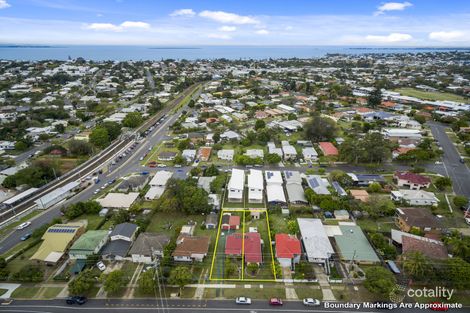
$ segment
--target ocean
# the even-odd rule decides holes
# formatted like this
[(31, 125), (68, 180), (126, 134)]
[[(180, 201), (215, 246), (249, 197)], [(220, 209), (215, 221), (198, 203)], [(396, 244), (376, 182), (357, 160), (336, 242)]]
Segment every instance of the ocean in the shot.
[(409, 53), (464, 50), (469, 52), (470, 48), (429, 48), (367, 47), (325, 46), (190, 46), (186, 47), (140, 46), (108, 46), (46, 45), (40, 46), (28, 45), (0, 45), (0, 59), (32, 61), (39, 60), (64, 60), (81, 57), (87, 60), (101, 61), (105, 60), (120, 61), (131, 60), (136, 61), (140, 60), (183, 59), (191, 60), (204, 59), (215, 59), (224, 58), (233, 60), (237, 59), (302, 58), (316, 58), (331, 54)]

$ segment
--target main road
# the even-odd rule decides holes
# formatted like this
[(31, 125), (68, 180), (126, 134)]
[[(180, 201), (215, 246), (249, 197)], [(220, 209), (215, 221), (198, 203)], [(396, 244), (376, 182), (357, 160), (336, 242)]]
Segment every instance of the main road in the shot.
[(451, 177), (454, 192), (459, 195), (463, 195), (470, 198), (470, 171), (466, 164), (461, 162), (461, 156), (451, 140), (448, 136), (445, 131), (446, 126), (440, 123), (434, 122), (428, 122), (428, 124), (434, 137), (439, 143), (444, 153), (442, 159), (445, 172), (441, 174)]
[[(260, 312), (332, 312), (336, 313), (359, 312), (382, 312), (385, 310), (364, 307), (362, 303), (357, 307), (341, 307), (345, 303), (330, 303), (336, 307), (327, 307), (327, 303), (323, 303), (317, 307), (307, 307), (303, 305), (301, 301), (285, 301), (283, 306), (270, 306), (266, 300), (254, 300), (251, 305), (237, 305), (234, 300), (204, 300), (182, 299), (168, 299), (164, 300), (154, 299), (135, 299), (131, 300), (117, 299), (94, 299), (81, 306), (76, 306), (66, 305), (64, 300), (16, 300), (7, 306), (0, 307), (0, 312), (37, 313), (67, 313), (72, 310), (77, 311), (97, 313), (108, 312), (140, 312), (144, 313), (151, 312), (212, 312), (216, 313), (237, 312), (247, 312), (251, 313)], [(423, 309), (415, 308), (397, 308), (392, 312), (423, 312)], [(455, 311), (468, 312), (468, 308), (452, 309), (449, 311)]]
[[(89, 187), (68, 200), (47, 210), (42, 214), (31, 220), (31, 225), (23, 230), (12, 231), (10, 234), (0, 241), (0, 254), (5, 253), (16, 245), (21, 242), (21, 237), (60, 216), (60, 210), (62, 206), (80, 201), (84, 201), (90, 199), (93, 195), (94, 190), (101, 188), (107, 181), (120, 178), (138, 169), (146, 170), (139, 165), (139, 159), (147, 149), (157, 144), (166, 138), (166, 133), (170, 125), (177, 119), (184, 107), (180, 108), (177, 112), (170, 114), (176, 106), (178, 107), (185, 97), (193, 93), (193, 98), (200, 93), (196, 89), (199, 85), (189, 88), (161, 111), (153, 118), (140, 128), (139, 131), (147, 129), (152, 125), (160, 118), (166, 114), (170, 115), (141, 142), (131, 153), (126, 153), (128, 157), (123, 159), (114, 166), (110, 166), (109, 171), (99, 176), (100, 182)], [(90, 166), (86, 170), (65, 179), (60, 180), (61, 185), (81, 177), (85, 177), (87, 172), (92, 172), (103, 166), (103, 164), (110, 161), (116, 157), (116, 153), (133, 141), (130, 137), (122, 141), (124, 145), (121, 142), (108, 153), (104, 156), (93, 162), (94, 166)], [(28, 200), (28, 206), (34, 205), (32, 200)], [(26, 203), (21, 206), (26, 208)]]

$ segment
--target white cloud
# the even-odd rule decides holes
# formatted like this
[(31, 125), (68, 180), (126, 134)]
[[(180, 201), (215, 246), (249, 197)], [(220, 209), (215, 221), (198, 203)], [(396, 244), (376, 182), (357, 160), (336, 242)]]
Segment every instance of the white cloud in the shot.
[(120, 24), (122, 25), (119, 25), (123, 28), (141, 28), (146, 29), (150, 28), (150, 24), (144, 22), (136, 21), (126, 21)]
[(252, 17), (248, 16), (242, 16), (237, 14), (221, 11), (210, 11), (206, 10), (199, 13), (200, 18), (201, 17), (206, 18), (213, 20), (217, 22), (231, 24), (258, 24), (259, 22), (258, 20)]
[(180, 10), (176, 10), (171, 13), (170, 16), (175, 17), (179, 16), (192, 17), (196, 15), (196, 13), (191, 9), (178, 9)]
[(122, 29), (118, 26), (110, 23), (92, 23), (85, 26), (86, 30), (87, 29), (99, 31), (119, 31)]
[(2, 9), (7, 8), (12, 6), (5, 0), (0, 0), (0, 9)]
[(219, 28), (219, 31), (226, 32), (233, 32), (237, 30), (237, 27), (233, 26), (223, 26)]
[(260, 29), (259, 31), (258, 29), (255, 33), (259, 35), (268, 35), (269, 33), (269, 31), (265, 29)]
[(407, 41), (408, 41), (414, 38), (411, 35), (402, 33), (391, 33), (391, 34), (383, 36), (377, 35), (368, 35), (364, 38), (369, 42), (374, 43), (395, 43)]
[(376, 13), (375, 11), (374, 15), (379, 15), (383, 14), (388, 11), (402, 11), (406, 9), (408, 7), (412, 6), (413, 4), (409, 2), (387, 2), (378, 7)]
[(432, 32), (428, 34), (429, 39), (444, 42), (448, 42), (464, 40), (466, 39), (465, 33), (461, 31), (441, 31), (437, 32)]
[(226, 34), (218, 34), (214, 33), (212, 34), (208, 34), (207, 38), (219, 39), (228, 40), (232, 39), (232, 37)]
[(88, 29), (98, 31), (112, 31), (117, 32), (122, 31), (126, 29), (148, 29), (150, 28), (150, 24), (144, 22), (136, 21), (126, 21), (118, 25), (117, 25), (110, 23), (95, 23), (87, 24), (84, 29)]

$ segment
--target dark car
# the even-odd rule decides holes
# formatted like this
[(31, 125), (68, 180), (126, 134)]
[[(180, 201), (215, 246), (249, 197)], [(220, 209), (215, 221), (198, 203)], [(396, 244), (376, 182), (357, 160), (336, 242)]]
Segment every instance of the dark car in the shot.
[(31, 237), (32, 235), (32, 233), (28, 233), (24, 235), (20, 238), (22, 240), (20, 241), (25, 241)]
[(70, 305), (76, 304), (81, 305), (85, 304), (87, 302), (87, 298), (82, 296), (74, 296), (66, 298), (66, 303)]
[(272, 298), (269, 300), (269, 304), (271, 305), (282, 306), (283, 304), (282, 300), (279, 298)]

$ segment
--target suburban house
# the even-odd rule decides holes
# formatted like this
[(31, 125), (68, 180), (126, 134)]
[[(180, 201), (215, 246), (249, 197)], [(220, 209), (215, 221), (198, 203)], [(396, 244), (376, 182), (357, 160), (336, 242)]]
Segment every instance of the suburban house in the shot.
[(192, 237), (189, 236), (182, 238), (182, 240), (177, 246), (172, 254), (174, 261), (189, 262), (195, 261), (202, 262), (204, 258), (207, 254), (209, 249), (210, 237), (202, 237), (204, 236), (196, 237), (198, 236)]
[(369, 193), (366, 191), (368, 190), (356, 189), (350, 189), (349, 191), (351, 196), (355, 199), (364, 202), (368, 202), (369, 200)]
[(338, 196), (342, 197), (346, 197), (348, 195), (347, 193), (337, 181), (332, 181), (332, 183), (331, 184)]
[(131, 192), (127, 194), (121, 193), (109, 193), (103, 198), (97, 199), (96, 201), (101, 204), (103, 208), (112, 209), (123, 209), (128, 210), (130, 207), (135, 201), (139, 196), (139, 193), (135, 192)]
[(310, 218), (297, 218), (300, 231), (303, 248), (307, 257), (308, 262), (315, 263), (322, 265), (326, 273), (330, 273), (330, 259), (334, 253), (334, 251), (324, 227), (320, 219)]
[(248, 202), (253, 203), (262, 203), (263, 201), (263, 196), (264, 186), (263, 175), (261, 170), (257, 170), (251, 169), (248, 175)]
[(70, 259), (87, 259), (87, 257), (91, 255), (98, 254), (109, 238), (108, 230), (90, 230), (85, 233), (76, 240), (69, 250), (69, 255)]
[(192, 162), (195, 158), (196, 154), (196, 150), (192, 149), (186, 149), (182, 151), (182, 155), (181, 155), (186, 161), (187, 162)]
[(63, 257), (67, 250), (80, 235), (84, 233), (85, 228), (83, 224), (75, 223), (70, 223), (66, 224), (57, 224), (49, 227), (42, 237), (42, 241), (41, 245), (35, 253), (31, 256), (30, 260), (35, 260), (43, 262), (47, 264), (55, 265)]
[(273, 142), (269, 142), (267, 143), (268, 149), (268, 153), (271, 154), (276, 154), (280, 157), (282, 158), (283, 156), (283, 152), (281, 148), (277, 148)]
[(149, 179), (148, 175), (136, 175), (125, 178), (118, 186), (117, 189), (120, 192), (125, 192), (132, 191), (136, 192), (142, 190), (146, 184), (147, 184)]
[(198, 156), (199, 160), (205, 162), (209, 161), (211, 154), (212, 148), (210, 147), (201, 147), (198, 151)]
[(334, 225), (335, 231), (334, 237), (340, 258), (345, 261), (354, 261), (361, 264), (372, 264), (380, 262), (380, 260), (360, 227), (351, 223), (340, 222), (338, 226)]
[(283, 187), (283, 181), (282, 176), (280, 171), (265, 171), (266, 188), (267, 196), (267, 202), (273, 204), (286, 203), (286, 200)]
[(242, 254), (242, 249), (243, 235), (239, 233), (234, 233), (227, 236), (226, 235), (225, 251), (225, 255), (230, 256), (236, 257), (240, 257)]
[(164, 192), (169, 179), (173, 176), (173, 172), (167, 171), (158, 171), (155, 175), (151, 180), (149, 184), (150, 188), (146, 194), (145, 197), (146, 200), (152, 200), (160, 198), (161, 196)]
[(154, 233), (144, 232), (145, 233), (140, 233), (129, 252), (129, 256), (130, 255), (134, 263), (142, 263), (149, 264), (153, 263), (156, 258), (162, 258), (164, 255), (164, 249), (166, 245), (170, 242), (170, 238), (164, 234), (158, 234)]
[(205, 177), (206, 176), (202, 176), (198, 178), (197, 186), (200, 188), (204, 189), (207, 193), (210, 193), (210, 188), (211, 184), (216, 178), (215, 176)]
[(297, 157), (297, 152), (295, 148), (287, 141), (281, 141), (281, 146), (283, 154), (283, 159), (286, 160), (295, 160)]
[(339, 155), (338, 149), (330, 142), (319, 142), (319, 146), (324, 156), (335, 156)]
[(260, 265), (262, 262), (262, 242), (260, 234), (257, 232), (249, 232), (244, 234), (244, 260), (246, 264), (254, 263)]
[(232, 161), (233, 161), (234, 155), (234, 150), (232, 149), (222, 149), (217, 152), (217, 157), (219, 160)]
[(439, 231), (442, 227), (440, 222), (437, 217), (432, 214), (429, 210), (425, 208), (416, 207), (414, 208), (397, 208), (396, 224), (402, 231), (409, 232), (413, 229), (418, 229), (422, 231), (428, 232), (436, 230)]
[(319, 175), (308, 175), (306, 179), (307, 181), (308, 186), (317, 194), (322, 195), (329, 195), (330, 193), (329, 189), (328, 188), (330, 185), (327, 179), (323, 178)]
[(300, 240), (293, 235), (285, 234), (276, 234), (275, 239), (276, 257), (282, 267), (287, 267), (292, 268), (300, 262), (301, 250), (301, 245)]
[(177, 152), (169, 151), (163, 151), (159, 153), (157, 158), (161, 161), (172, 161), (176, 158), (177, 154)]
[(110, 235), (110, 240), (105, 246), (101, 253), (102, 257), (109, 260), (121, 260), (125, 259), (134, 239), (138, 229), (137, 225), (130, 223), (123, 223), (115, 226), (113, 230)]
[(381, 131), (385, 139), (388, 139), (393, 141), (397, 141), (400, 139), (408, 139), (421, 140), (422, 136), (421, 131), (417, 129), (399, 128), (385, 128)]
[(431, 183), (431, 178), (416, 173), (408, 172), (403, 172), (397, 171), (396, 173), (395, 171), (393, 178), (398, 187), (402, 187), (408, 188), (414, 190), (419, 190), (425, 188), (429, 188)]
[(240, 225), (240, 216), (236, 215), (231, 215), (231, 213), (224, 213), (222, 216), (221, 225), (221, 229), (224, 230), (235, 230), (239, 229)]
[(245, 156), (247, 156), (253, 159), (260, 158), (262, 159), (264, 156), (264, 151), (261, 149), (247, 149), (246, 153), (245, 151)]
[(402, 246), (402, 253), (411, 252), (420, 252), (426, 256), (432, 259), (443, 259), (448, 258), (448, 252), (445, 246), (442, 241), (426, 237), (416, 235), (404, 232), (398, 230), (392, 229), (391, 231), (391, 235), (393, 242)]
[(318, 158), (318, 154), (316, 150), (312, 147), (304, 147), (306, 148), (302, 148), (302, 153), (304, 160), (309, 161), (316, 161)]
[(243, 200), (243, 194), (245, 182), (245, 174), (243, 170), (236, 169), (232, 169), (232, 174), (228, 184), (228, 201), (233, 202), (242, 202)]
[(380, 175), (376, 174), (361, 174), (347, 173), (351, 178), (352, 179), (355, 186), (366, 187), (373, 183), (378, 183), (382, 185), (386, 182), (384, 177)]
[(218, 223), (218, 216), (216, 213), (212, 212), (211, 213), (207, 215), (205, 222), (206, 229), (214, 229), (217, 227)]
[(406, 201), (409, 205), (414, 206), (435, 206), (438, 204), (439, 200), (434, 193), (422, 190), (399, 189), (401, 190), (391, 192), (391, 199), (394, 201), (402, 201), (402, 200)]
[(296, 171), (284, 171), (285, 185), (287, 193), (289, 204), (307, 204), (308, 202), (305, 197), (304, 190), (302, 186), (302, 179), (300, 175), (300, 172)]

